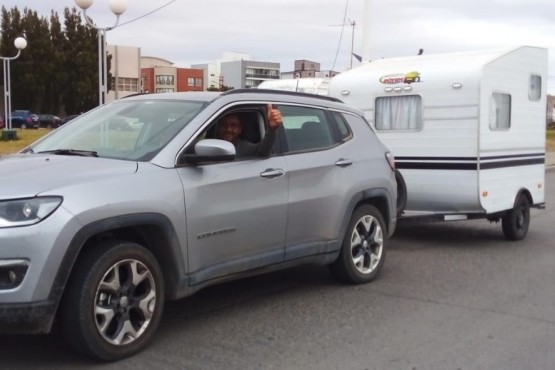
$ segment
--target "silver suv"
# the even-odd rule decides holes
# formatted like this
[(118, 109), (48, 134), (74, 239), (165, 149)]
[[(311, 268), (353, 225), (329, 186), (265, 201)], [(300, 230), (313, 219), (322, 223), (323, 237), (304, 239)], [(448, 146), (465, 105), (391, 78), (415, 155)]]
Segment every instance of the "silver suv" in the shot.
[[(104, 360), (117, 360), (139, 352), (152, 338), (161, 318), (164, 301), (185, 297), (206, 286), (233, 279), (302, 264), (326, 264), (337, 278), (348, 283), (365, 283), (375, 278), (384, 264), (387, 242), (396, 227), (396, 185), (392, 158), (359, 112), (332, 98), (297, 93), (249, 89), (218, 93), (186, 93), (148, 94), (129, 97), (95, 109), (67, 123), (16, 155), (0, 158), (0, 333), (45, 333), (58, 325), (72, 347), (79, 352)], [(280, 111), (282, 119), (269, 155), (237, 156), (233, 143), (218, 138), (218, 123), (223, 116), (232, 112), (243, 120), (242, 139), (254, 144), (266, 136), (268, 103)]]

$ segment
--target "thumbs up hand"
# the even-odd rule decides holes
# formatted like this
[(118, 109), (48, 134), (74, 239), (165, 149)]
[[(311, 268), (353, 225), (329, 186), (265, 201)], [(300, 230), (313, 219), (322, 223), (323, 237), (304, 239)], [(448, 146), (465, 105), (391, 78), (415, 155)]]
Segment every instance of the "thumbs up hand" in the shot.
[(272, 104), (268, 104), (267, 108), (267, 115), (269, 127), (273, 129), (277, 129), (282, 123), (282, 117), (281, 113), (278, 109), (274, 108)]

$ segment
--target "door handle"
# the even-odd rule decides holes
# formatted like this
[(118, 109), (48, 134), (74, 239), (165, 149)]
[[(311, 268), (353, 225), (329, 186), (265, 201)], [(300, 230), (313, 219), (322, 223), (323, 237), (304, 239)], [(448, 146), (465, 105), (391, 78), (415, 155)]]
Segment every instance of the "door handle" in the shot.
[(340, 167), (345, 167), (349, 166), (353, 164), (353, 161), (348, 159), (342, 158), (335, 162), (335, 166), (336, 165)]
[(272, 168), (264, 170), (265, 171), (260, 174), (261, 177), (268, 178), (273, 178), (281, 176), (284, 174), (284, 170), (280, 169), (270, 169)]

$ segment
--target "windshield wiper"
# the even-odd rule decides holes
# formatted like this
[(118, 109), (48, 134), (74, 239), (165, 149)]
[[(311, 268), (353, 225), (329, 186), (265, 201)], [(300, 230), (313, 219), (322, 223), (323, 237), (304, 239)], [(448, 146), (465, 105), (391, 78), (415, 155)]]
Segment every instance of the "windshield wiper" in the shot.
[(98, 153), (95, 151), (82, 150), (70, 149), (54, 149), (56, 150), (51, 150), (38, 152), (38, 154), (51, 153), (51, 154), (62, 155), (72, 155), (76, 156), (93, 157), (98, 157)]

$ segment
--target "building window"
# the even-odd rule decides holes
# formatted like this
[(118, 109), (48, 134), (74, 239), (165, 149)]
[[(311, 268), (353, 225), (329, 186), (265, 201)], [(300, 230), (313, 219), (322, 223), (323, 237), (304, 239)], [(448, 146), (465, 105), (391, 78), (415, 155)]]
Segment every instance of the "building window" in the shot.
[(156, 78), (156, 83), (157, 85), (168, 86), (173, 86), (174, 84), (174, 76), (172, 75), (157, 75)]
[(187, 77), (187, 85), (190, 86), (194, 86), (195, 83), (195, 79), (193, 77), (189, 77), (188, 79)]
[(117, 91), (126, 92), (138, 92), (139, 85), (138, 78), (120, 78), (122, 77), (117, 78), (113, 77), (112, 80), (112, 86), (116, 86), (116, 82), (117, 84)]
[(379, 130), (418, 130), (422, 128), (422, 106), (421, 97), (417, 95), (408, 95), (404, 96), (380, 97), (376, 99), (375, 112), (375, 127)]
[(267, 78), (275, 79), (279, 79), (279, 70), (274, 69), (260, 68), (251, 67), (247, 67), (245, 71), (245, 76), (248, 78), (260, 78), (269, 79)]
[(157, 88), (156, 91), (158, 93), (163, 93), (174, 92), (174, 89), (172, 88)]
[(495, 130), (505, 130), (510, 128), (511, 102), (511, 97), (509, 94), (499, 93), (493, 93), (490, 100), (490, 112), (489, 123), (490, 129)]
[(194, 78), (194, 85), (198, 87), (202, 87), (203, 85), (203, 79), (201, 78)]

